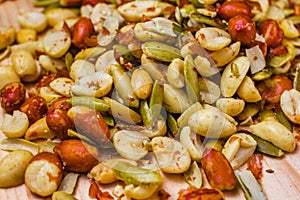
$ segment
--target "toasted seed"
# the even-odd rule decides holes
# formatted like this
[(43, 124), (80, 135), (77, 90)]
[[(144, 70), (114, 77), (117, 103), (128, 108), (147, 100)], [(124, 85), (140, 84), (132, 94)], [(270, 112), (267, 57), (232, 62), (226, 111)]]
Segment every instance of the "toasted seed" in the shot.
[(164, 100), (164, 96), (161, 94), (164, 94), (164, 85), (160, 84), (159, 81), (155, 81), (153, 87), (152, 92), (150, 97), (149, 106), (151, 113), (151, 118), (152, 116), (151, 122), (151, 126), (153, 126), (157, 121), (160, 115), (162, 106)]
[(188, 124), (193, 131), (200, 135), (210, 138), (220, 138), (227, 137), (235, 133), (237, 130), (234, 120), (233, 122), (228, 119), (224, 114), (226, 114), (221, 112), (218, 108), (212, 107), (210, 108), (205, 108), (194, 113), (189, 119)]
[(80, 174), (72, 172), (70, 172), (66, 174), (63, 179), (58, 189), (60, 191), (64, 192), (68, 194), (73, 194), (78, 180)]
[(181, 59), (177, 58), (173, 60), (168, 67), (167, 73), (167, 77), (169, 84), (175, 88), (183, 88), (185, 81), (184, 83), (183, 69), (184, 63)]
[(122, 98), (125, 104), (130, 106), (131, 107), (136, 107), (136, 109), (139, 105), (139, 100), (135, 94), (133, 89), (131, 85), (131, 81), (129, 77), (121, 66), (117, 64), (113, 64), (110, 68), (113, 79), (114, 85), (116, 89)]
[(116, 101), (107, 97), (104, 97), (103, 100), (110, 105), (111, 111), (110, 111), (113, 117), (121, 120), (130, 124), (137, 124), (141, 122), (142, 120), (141, 115), (136, 112), (128, 107), (127, 107)]
[(272, 143), (276, 146), (280, 148), (285, 151), (290, 152), (294, 151), (296, 146), (296, 141), (292, 133), (283, 125), (279, 122), (274, 120), (266, 120), (259, 123), (250, 126), (250, 130), (256, 135)]
[(64, 77), (59, 77), (50, 82), (49, 86), (56, 92), (66, 97), (71, 97), (71, 89), (74, 83), (73, 82), (71, 79)]
[(221, 93), (219, 86), (215, 83), (214, 82), (204, 78), (200, 77), (199, 80), (200, 93), (201, 101), (206, 102), (204, 103), (212, 104), (216, 102), (219, 97), (220, 97)]
[(178, 117), (177, 121), (179, 128), (183, 127), (187, 125), (190, 117), (196, 112), (204, 108), (202, 106), (199, 102), (197, 102), (193, 104), (188, 108)]
[(191, 165), (189, 169), (187, 170), (189, 171), (184, 172), (184, 177), (187, 182), (192, 186), (197, 188), (201, 188), (202, 184), (202, 174), (200, 170), (196, 161), (194, 161)]
[(252, 133), (252, 138), (257, 142), (257, 146), (256, 150), (259, 152), (269, 155), (277, 157), (280, 157), (284, 155), (284, 153), (281, 149), (269, 142), (253, 134)]
[(1, 158), (0, 167), (0, 187), (2, 188), (6, 188), (16, 186), (21, 184), (24, 183), (24, 175), (27, 164), (29, 163), (33, 156), (34, 155), (30, 152), (25, 150), (15, 150), (6, 155), (2, 160)]
[(241, 46), (240, 42), (235, 42), (229, 46), (214, 52), (210, 54), (210, 55), (214, 61), (217, 67), (220, 67), (225, 65), (232, 61), (238, 54)]
[(219, 28), (213, 27), (205, 27), (207, 28), (202, 28), (198, 31), (197, 32), (195, 36), (198, 40), (201, 46), (206, 49), (213, 51), (219, 50), (225, 47), (229, 44), (231, 43), (231, 38), (229, 34), (225, 31)]
[(0, 148), (3, 150), (9, 151), (18, 150), (25, 150), (29, 151), (34, 155), (36, 155), (39, 151), (39, 147), (36, 143), (28, 141), (28, 140), (17, 138), (6, 138), (8, 139), (3, 139), (0, 144)]
[(176, 173), (174, 174), (181, 173), (187, 171), (190, 166), (191, 162), (191, 159), (187, 149), (179, 142), (172, 138), (166, 137), (156, 137), (152, 139), (152, 146), (153, 152), (157, 160), (159, 166), (163, 172), (170, 173)]
[(118, 11), (126, 20), (134, 22), (142, 21), (143, 16), (144, 17), (148, 17), (150, 18), (159, 16), (161, 14), (162, 10), (159, 6), (159, 3), (161, 2), (152, 1), (146, 0), (148, 1), (139, 2), (141, 1), (135, 1), (126, 3), (119, 7), (118, 6)]
[(71, 45), (71, 40), (70, 36), (66, 33), (61, 31), (56, 31), (52, 32), (49, 32), (42, 40), (45, 51), (48, 55), (54, 58), (58, 58), (63, 56), (68, 50)]
[(51, 199), (54, 200), (78, 200), (70, 194), (62, 191), (55, 191), (52, 195)]
[(149, 151), (144, 148), (143, 141), (150, 139), (140, 132), (137, 131), (121, 130), (114, 134), (113, 139), (113, 143), (116, 150), (123, 158), (137, 161), (144, 157), (148, 152)]
[(188, 98), (184, 91), (180, 89), (174, 88), (170, 85), (168, 84), (164, 84), (163, 101), (164, 108), (169, 112), (172, 113), (181, 113), (187, 109), (190, 105)]
[(157, 185), (161, 184), (163, 180), (162, 177), (159, 172), (142, 168), (131, 164), (130, 163), (119, 160), (112, 168), (114, 172), (118, 179), (122, 180), (128, 183), (131, 183), (137, 185)]
[(184, 75), (186, 86), (187, 95), (189, 99), (190, 104), (192, 104), (199, 101), (200, 99), (200, 91), (198, 79), (198, 74), (195, 68), (195, 65), (192, 56), (189, 55), (185, 57), (184, 62)]
[(162, 83), (166, 83), (167, 81), (165, 79), (165, 72), (163, 71), (163, 67), (162, 67), (151, 58), (146, 55), (147, 54), (142, 54), (141, 58), (141, 62), (143, 69), (149, 73), (151, 77), (155, 80), (161, 81)]
[(138, 98), (143, 99), (147, 99), (151, 94), (153, 82), (150, 76), (145, 70), (141, 69), (137, 69), (133, 71), (131, 78), (131, 85), (134, 92)]
[(181, 55), (179, 50), (178, 49), (174, 47), (161, 42), (157, 42), (153, 41), (154, 42), (145, 42), (142, 46), (143, 53), (150, 57), (159, 61), (167, 62), (171, 62), (176, 58), (181, 58)]
[(180, 133), (180, 141), (183, 146), (187, 149), (190, 155), (192, 160), (199, 162), (200, 162), (202, 155), (203, 151), (202, 147), (202, 143), (200, 139), (200, 136), (191, 130), (189, 126), (184, 126), (186, 127), (183, 127)]
[(243, 56), (239, 57), (238, 57), (228, 64), (224, 70), (222, 75), (221, 80), (220, 86), (221, 92), (225, 97), (232, 97), (238, 89), (250, 67), (250, 63), (247, 57)]
[(251, 103), (260, 101), (261, 100), (261, 96), (258, 90), (255, 86), (254, 82), (249, 76), (245, 76), (244, 80), (242, 82), (237, 91), (238, 96), (247, 102)]
[(245, 101), (241, 99), (229, 98), (221, 98), (216, 101), (216, 107), (218, 108), (225, 113), (231, 116), (236, 116), (242, 112), (245, 106)]

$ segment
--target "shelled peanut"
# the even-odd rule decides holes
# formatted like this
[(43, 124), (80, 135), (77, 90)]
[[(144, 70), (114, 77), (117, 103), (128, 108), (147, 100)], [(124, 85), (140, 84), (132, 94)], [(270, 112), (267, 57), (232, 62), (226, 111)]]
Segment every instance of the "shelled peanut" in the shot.
[[(223, 199), (222, 190), (232, 190), (237, 187), (234, 171), (244, 164), (260, 145), (268, 144), (268, 151), (262, 152), (269, 155), (282, 155), (280, 151), (293, 152), (297, 145), (294, 130), (299, 123), (298, 114), (299, 54), (300, 19), (292, 2), (278, 1), (263, 2), (233, 1), (166, 2), (152, 1), (109, 2), (87, 1), (60, 1), (60, 4), (75, 6), (80, 12), (66, 8), (47, 8), (45, 12), (22, 12), (18, 19), (22, 28), (15, 42), (15, 30), (8, 28), (0, 29), (0, 39), (6, 41), (0, 48), (5, 49), (0, 56), (9, 60), (11, 64), (0, 66), (1, 107), (6, 111), (1, 129), (9, 140), (5, 139), (1, 143), (22, 141), (18, 148), (22, 149), (29, 143), (32, 148), (44, 149), (35, 144), (42, 140), (51, 140), (51, 152), (48, 159), (44, 152), (38, 152), (25, 170), (35, 171), (34, 163), (41, 162), (48, 166), (57, 177), (50, 187), (37, 189), (34, 180), (25, 172), (25, 182), (31, 191), (41, 196), (53, 195), (61, 183), (62, 167), (69, 171), (85, 173), (100, 184), (118, 181), (126, 182), (121, 192), (113, 191), (116, 197), (142, 199), (156, 194), (163, 182), (162, 173), (185, 174), (185, 178), (189, 179), (186, 172), (192, 168), (203, 168), (212, 189), (201, 188), (198, 192), (191, 189), (179, 192), (179, 199), (195, 194), (201, 197), (210, 196), (209, 192), (214, 192), (218, 199)], [(22, 115), (22, 122), (12, 131), (7, 131)], [(264, 111), (272, 112), (275, 117), (262, 118)], [(212, 149), (211, 141), (221, 144), (219, 148)], [(128, 166), (128, 171), (120, 171), (119, 166)], [(39, 0), (34, 5), (46, 6), (43, 1)], [(112, 160), (105, 158), (107, 151), (111, 153)], [(21, 41), (20, 34), (25, 34), (28, 38)], [(107, 173), (111, 177), (107, 180), (102, 177)], [(146, 174), (134, 174), (135, 169)], [(27, 84), (34, 84), (34, 88), (28, 89)], [(279, 129), (275, 132), (270, 129), (275, 126)], [(248, 148), (246, 152), (238, 151), (242, 148)], [(202, 177), (200, 173), (195, 173), (198, 179)], [(63, 194), (55, 193), (54, 199)], [(240, 132), (242, 126), (247, 132)], [(37, 41), (34, 33), (38, 33)]]

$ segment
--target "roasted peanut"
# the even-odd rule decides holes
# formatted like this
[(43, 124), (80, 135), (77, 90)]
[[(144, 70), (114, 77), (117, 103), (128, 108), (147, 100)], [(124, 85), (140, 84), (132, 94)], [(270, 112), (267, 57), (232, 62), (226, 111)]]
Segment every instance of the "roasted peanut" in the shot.
[(37, 39), (37, 32), (35, 30), (31, 29), (22, 29), (17, 32), (16, 39), (18, 43), (24, 43), (30, 41), (36, 41)]
[(240, 41), (242, 45), (247, 46), (248, 46), (252, 43), (253, 43), (256, 37), (256, 30), (254, 22), (248, 17), (244, 15), (237, 15), (237, 16), (230, 18), (230, 20), (228, 22), (228, 30), (231, 37), (233, 41)]
[(271, 19), (269, 19), (265, 21), (259, 26), (259, 31), (265, 39), (268, 46), (271, 47), (275, 47), (280, 45), (283, 39), (284, 35), (283, 31), (281, 29), (276, 21)]
[(232, 122), (225, 116), (226, 114), (221, 111), (217, 108), (212, 107), (210, 108), (201, 109), (190, 116), (188, 123), (192, 131), (193, 131), (200, 135), (210, 138), (220, 138), (227, 137), (231, 135), (237, 131), (235, 123), (237, 122)]
[(134, 160), (138, 160), (146, 156), (148, 152), (148, 151), (144, 146), (144, 141), (146, 141), (150, 139), (142, 133), (141, 132), (133, 131), (122, 130), (117, 132), (116, 132), (113, 137), (113, 143), (116, 150), (122, 157), (127, 159)]
[(25, 133), (29, 125), (29, 121), (27, 116), (25, 113), (18, 111), (20, 110), (15, 110), (12, 115), (8, 114), (4, 114), (3, 121), (0, 128), (3, 133), (9, 138), (15, 138), (24, 136)]
[(88, 137), (93, 140), (98, 144), (96, 145), (101, 145), (109, 143), (110, 135), (109, 127), (108, 126), (105, 122), (103, 118), (101, 113), (95, 110), (82, 106), (75, 106), (68, 110), (67, 116), (73, 121), (75, 126), (77, 130)]
[(64, 163), (63, 164), (68, 170), (76, 172), (87, 172), (91, 170), (99, 161), (100, 157), (100, 153), (99, 152), (95, 147), (88, 144), (82, 141), (74, 139), (68, 139), (70, 140), (65, 140), (55, 146), (54, 150), (55, 154), (56, 152), (62, 161)]
[(24, 175), (27, 165), (31, 159), (32, 159), (33, 155), (31, 152), (24, 150), (15, 150), (6, 155), (1, 161), (0, 164), (0, 187), (3, 188), (16, 186), (21, 184), (24, 183)]
[(275, 75), (265, 80), (258, 85), (257, 86), (258, 89), (262, 97), (265, 101), (272, 103), (277, 103), (280, 101), (280, 97), (285, 90), (289, 90), (293, 88), (292, 82), (287, 76), (283, 75)]
[[(159, 6), (160, 2), (146, 1), (144, 2), (134, 1), (132, 2), (126, 3), (119, 7), (118, 6), (118, 11), (126, 20), (134, 22), (142, 21), (143, 16), (151, 18), (159, 16), (161, 14), (162, 10)], [(129, 9), (131, 8), (136, 8), (134, 9)]]
[(44, 117), (35, 122), (30, 126), (29, 127), (26, 131), (24, 138), (27, 140), (32, 140), (45, 138), (43, 139), (50, 139), (55, 137), (55, 135), (49, 128), (46, 122), (46, 118)]
[(87, 38), (91, 36), (95, 32), (94, 27), (90, 19), (85, 17), (81, 17), (75, 24), (72, 29), (72, 42), (76, 47), (81, 48), (87, 48), (86, 39)]
[(287, 90), (283, 92), (280, 98), (280, 105), (282, 110), (287, 118), (294, 123), (299, 124), (300, 124), (300, 113), (299, 109), (300, 109), (299, 99), (300, 95), (299, 91), (298, 91), (294, 89), (290, 89), (292, 90)]
[(71, 10), (66, 8), (53, 8), (46, 12), (46, 14), (48, 25), (53, 27), (60, 22), (61, 22), (67, 19), (74, 18), (77, 16), (74, 11)]
[(199, 42), (202, 47), (206, 49), (214, 51), (219, 50), (225, 47), (229, 44), (231, 43), (231, 39), (229, 33), (221, 29), (212, 27), (205, 27), (207, 28), (202, 28), (197, 32), (195, 36)]
[(69, 34), (65, 32), (61, 31), (51, 31), (53, 32), (48, 32), (42, 40), (42, 44), (47, 55), (54, 58), (58, 58), (64, 55), (68, 50), (71, 45), (71, 39)]
[(230, 63), (226, 66), (222, 74), (220, 86), (221, 92), (223, 96), (228, 97), (232, 97), (238, 89), (243, 80), (247, 73), (250, 67), (250, 63), (248, 58), (244, 56), (243, 56), (235, 58), (235, 59)]
[(26, 168), (24, 177), (25, 183), (29, 190), (38, 195), (44, 197), (50, 195), (57, 190), (62, 179), (63, 168), (60, 160), (56, 154), (47, 152), (39, 153), (32, 158)]
[(25, 100), (25, 102), (21, 105), (20, 110), (26, 114), (29, 120), (30, 124), (34, 123), (36, 121), (44, 116), (47, 112), (48, 108), (47, 103), (45, 99), (39, 96), (32, 96)]
[(15, 71), (13, 66), (9, 65), (2, 65), (4, 66), (0, 66), (0, 89), (2, 89), (6, 84), (14, 82), (20, 82), (20, 78), (16, 72)]
[(134, 92), (138, 98), (142, 99), (146, 99), (150, 96), (152, 89), (153, 82), (149, 74), (145, 71), (141, 69), (137, 69), (133, 71), (131, 78), (131, 85)]
[(152, 139), (152, 146), (153, 152), (157, 160), (159, 166), (163, 172), (170, 173), (181, 173), (187, 170), (188, 170), (189, 167), (191, 163), (191, 159), (188, 150), (179, 142), (171, 138), (165, 137), (156, 137)]
[(29, 52), (25, 50), (18, 50), (13, 53), (11, 58), (14, 69), (19, 76), (22, 77), (26, 76), (27, 75), (33, 75), (37, 73), (37, 67), (34, 59), (30, 52)]
[(233, 135), (226, 141), (226, 142), (222, 150), (222, 152), (228, 160), (234, 170), (241, 166), (243, 164), (251, 157), (255, 150), (257, 145), (257, 143), (251, 136), (244, 133), (238, 133)]
[(238, 96), (244, 100), (244, 101), (249, 102), (257, 102), (261, 100), (261, 96), (257, 88), (255, 87), (254, 82), (250, 77), (246, 76), (242, 82), (237, 91)]
[(6, 48), (6, 47), (14, 43), (16, 35), (16, 33), (15, 29), (11, 27), (7, 27), (1, 26), (0, 29), (0, 41), (1, 39), (0, 50), (2, 50)]
[(69, 138), (67, 133), (68, 129), (74, 129), (74, 125), (72, 120), (68, 117), (67, 112), (67, 111), (60, 109), (57, 108), (47, 112), (46, 117), (46, 121), (47, 125), (52, 132), (59, 138), (63, 140)]
[(213, 149), (205, 149), (203, 156), (201, 160), (201, 164), (207, 177), (210, 184), (213, 188), (216, 188), (222, 190), (230, 190), (234, 189), (237, 183), (237, 179), (236, 178), (233, 170), (229, 162), (224, 155), (220, 152)]
[(259, 123), (250, 126), (250, 128), (251, 132), (259, 137), (268, 141), (272, 143), (283, 150), (288, 152), (292, 152), (295, 150), (296, 146), (296, 141), (294, 137), (292, 132), (285, 127), (284, 125), (279, 122), (275, 120), (266, 120)]
[(245, 101), (240, 99), (230, 98), (221, 98), (216, 101), (216, 107), (218, 108), (225, 113), (231, 116), (236, 116), (242, 112), (245, 106)]
[(192, 196), (196, 196), (197, 199), (198, 197), (204, 200), (214, 199), (215, 200), (225, 200), (225, 196), (224, 196), (223, 192), (216, 188), (200, 188), (200, 189), (193, 187), (189, 187), (186, 189), (182, 189), (179, 191), (179, 195), (178, 200), (184, 200), (189, 199), (194, 197)]
[(118, 180), (114, 173), (112, 169), (109, 165), (104, 162), (101, 162), (96, 165), (90, 170), (90, 174), (95, 181), (101, 184), (109, 184), (114, 182)]
[(65, 97), (61, 98), (58, 99), (49, 106), (48, 111), (49, 112), (50, 112), (56, 109), (60, 109), (66, 111), (68, 111), (72, 106), (67, 100), (69, 99), (67, 98), (63, 98)]
[(23, 28), (27, 28), (35, 30), (38, 32), (42, 32), (47, 26), (47, 22), (46, 15), (40, 12), (34, 11), (26, 11), (19, 13), (19, 15), (17, 17), (18, 22), (21, 26)]
[(220, 17), (226, 20), (228, 20), (233, 17), (239, 15), (245, 15), (250, 17), (251, 13), (251, 9), (250, 8), (246, 3), (238, 1), (226, 1), (220, 6), (222, 7), (219, 7), (217, 12)]
[(10, 83), (4, 86), (1, 90), (0, 97), (1, 95), (1, 107), (8, 113), (12, 113), (14, 110), (19, 109), (20, 106), (24, 103), (25, 99), (25, 88), (23, 84), (19, 82), (12, 82), (14, 83)]

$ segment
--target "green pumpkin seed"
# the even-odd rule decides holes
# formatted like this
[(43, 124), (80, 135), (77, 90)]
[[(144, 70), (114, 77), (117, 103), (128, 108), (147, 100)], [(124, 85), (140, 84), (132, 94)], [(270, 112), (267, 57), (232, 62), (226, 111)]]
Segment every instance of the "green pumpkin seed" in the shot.
[(162, 62), (170, 62), (174, 59), (177, 58), (181, 58), (180, 50), (172, 46), (168, 45), (164, 43), (152, 41), (151, 42), (147, 42), (142, 45), (142, 50), (147, 56)]
[(172, 116), (169, 112), (167, 115), (167, 124), (172, 134), (175, 135), (177, 134), (179, 129), (178, 126), (177, 122), (173, 115)]
[(25, 150), (29, 151), (34, 155), (36, 155), (39, 151), (39, 145), (37, 145), (37, 144), (24, 139), (16, 138), (5, 138), (7, 139), (3, 139), (0, 144), (0, 149), (8, 151), (19, 150)]
[(196, 102), (200, 101), (200, 91), (198, 79), (198, 75), (197, 71), (194, 66), (194, 62), (192, 57), (193, 56), (189, 55), (185, 57), (184, 64), (184, 74), (186, 86), (187, 95), (190, 103), (192, 104)]
[(281, 149), (269, 142), (253, 134), (251, 134), (252, 138), (257, 142), (257, 146), (256, 150), (259, 152), (269, 155), (277, 157), (280, 157), (284, 155), (284, 153)]

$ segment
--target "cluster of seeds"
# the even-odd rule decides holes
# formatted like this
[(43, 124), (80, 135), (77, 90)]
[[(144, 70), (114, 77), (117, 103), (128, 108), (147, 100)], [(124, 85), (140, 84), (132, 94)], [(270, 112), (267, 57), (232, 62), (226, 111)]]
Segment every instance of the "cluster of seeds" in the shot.
[[(0, 187), (12, 187), (25, 183), (31, 192), (43, 197), (52, 195), (52, 199), (76, 199), (73, 195), (79, 173), (85, 173), (91, 181), (89, 197), (100, 199), (192, 199), (193, 195), (200, 199), (225, 199), (224, 191), (230, 191), (242, 185), (247, 199), (267, 199), (256, 179), (260, 180), (259, 163), (253, 163), (259, 153), (272, 157), (279, 157), (296, 150), (300, 119), (300, 3), (286, 0), (252, 0), (230, 1), (213, 0), (145, 1), (67, 0), (37, 0), (33, 5), (44, 7), (43, 11), (23, 11), (18, 14), (17, 19), (21, 29), (0, 26), (0, 74), (1, 106), (5, 112), (0, 128), (6, 137), (0, 142), (0, 149), (10, 152), (0, 161)], [(166, 174), (177, 174), (191, 186), (178, 191), (166, 191), (163, 186)], [(110, 193), (101, 191), (100, 187), (114, 182), (116, 186)], [(252, 173), (240, 168), (248, 162)], [(203, 176), (207, 177), (209, 186), (203, 184)]]

